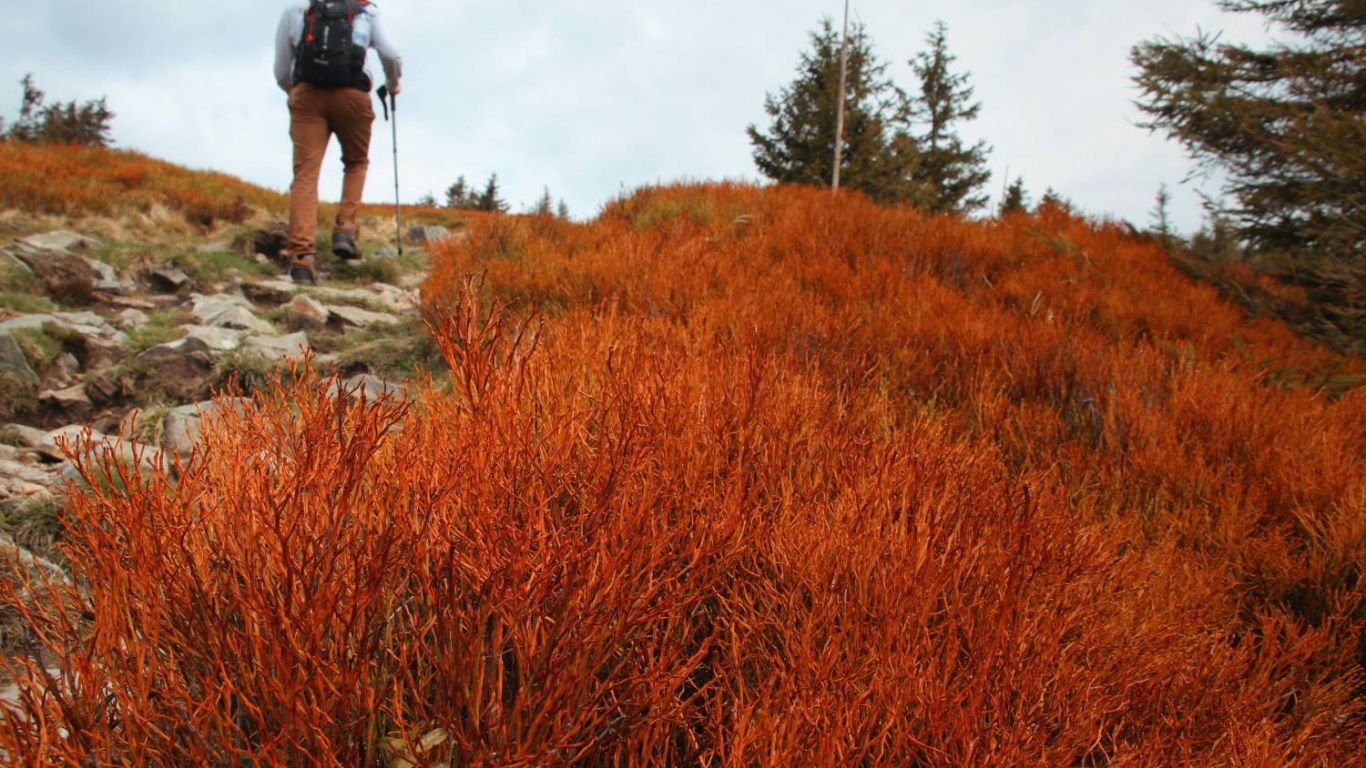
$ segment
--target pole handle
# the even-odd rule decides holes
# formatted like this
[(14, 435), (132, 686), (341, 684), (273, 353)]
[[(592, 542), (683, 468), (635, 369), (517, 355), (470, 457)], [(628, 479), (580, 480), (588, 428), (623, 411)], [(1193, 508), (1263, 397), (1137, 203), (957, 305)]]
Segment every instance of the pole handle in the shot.
[(396, 113), (396, 98), (391, 95), (386, 86), (381, 85), (376, 94), (380, 100), (383, 108), (384, 118), (387, 123), (390, 119), (390, 100), (394, 101), (394, 110)]

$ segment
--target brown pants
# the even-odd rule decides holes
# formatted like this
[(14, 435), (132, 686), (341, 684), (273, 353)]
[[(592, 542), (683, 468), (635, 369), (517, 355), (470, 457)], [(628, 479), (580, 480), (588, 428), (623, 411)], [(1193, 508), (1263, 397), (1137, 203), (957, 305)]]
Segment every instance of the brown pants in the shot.
[(317, 229), (320, 172), (330, 137), (335, 134), (341, 147), (343, 164), (345, 169), (341, 203), (334, 228), (355, 238), (358, 234), (357, 214), (361, 201), (369, 163), (368, 156), (374, 113), (369, 94), (353, 88), (324, 89), (300, 82), (290, 92), (288, 102), (291, 118), (290, 132), (294, 148), (294, 175), (290, 197), (290, 228), (287, 254), (292, 257), (302, 257), (314, 254)]

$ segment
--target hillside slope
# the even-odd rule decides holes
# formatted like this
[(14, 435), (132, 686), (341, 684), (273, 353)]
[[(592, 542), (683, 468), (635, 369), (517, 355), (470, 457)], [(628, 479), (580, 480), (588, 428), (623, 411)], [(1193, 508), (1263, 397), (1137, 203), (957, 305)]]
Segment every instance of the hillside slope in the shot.
[(255, 761), (259, 764), (684, 766), (891, 765), (1099, 766), (1352, 765), (1362, 750), (1366, 512), (1366, 369), (1241, 312), (1183, 276), (1154, 245), (1058, 210), (974, 224), (802, 189), (705, 186), (645, 190), (613, 203), (591, 224), (494, 217), (471, 222), (469, 238), (437, 247), (422, 299), (451, 379), (410, 389), (410, 400), (336, 401), (307, 370), (205, 426), (210, 439), (174, 482), (162, 472), (72, 499), (69, 557), (90, 590), (57, 589), (86, 615), (27, 606), (49, 647), (70, 657), (68, 677), (22, 683), (63, 696), (28, 700), (0, 728), (0, 750), (47, 765), (120, 760), (146, 765)]

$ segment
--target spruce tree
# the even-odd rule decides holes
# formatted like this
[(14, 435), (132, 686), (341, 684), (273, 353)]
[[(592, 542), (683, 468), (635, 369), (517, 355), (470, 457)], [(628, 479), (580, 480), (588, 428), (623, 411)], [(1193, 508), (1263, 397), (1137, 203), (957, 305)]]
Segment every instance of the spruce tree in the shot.
[(1366, 3), (1356, 0), (1223, 0), (1218, 6), (1232, 12), (1261, 14), (1272, 28), (1287, 33), (1284, 40), (1259, 48), (1222, 42), (1219, 36), (1203, 33), (1191, 38), (1158, 38), (1138, 45), (1132, 53), (1140, 95), (1137, 104), (1149, 119), (1143, 126), (1178, 140), (1205, 169), (1223, 172), (1227, 192), (1237, 203), (1227, 212), (1240, 237), (1258, 254), (1290, 261), (1292, 272), (1318, 264), (1361, 267), (1366, 244), (1366, 72)]
[(974, 90), (968, 83), (968, 74), (955, 74), (950, 68), (957, 58), (948, 52), (946, 26), (941, 20), (927, 38), (928, 48), (909, 62), (920, 85), (911, 100), (910, 114), (914, 125), (923, 126), (923, 133), (915, 137), (919, 147), (919, 158), (916, 164), (914, 202), (923, 209), (938, 213), (962, 213), (974, 211), (986, 205), (988, 197), (981, 191), (992, 175), (986, 168), (986, 157), (990, 149), (983, 140), (967, 147), (956, 132), (957, 126), (978, 117), (981, 105), (972, 101)]
[[(839, 97), (841, 33), (827, 17), (810, 37), (811, 49), (801, 54), (795, 79), (784, 90), (766, 97), (765, 110), (772, 120), (766, 132), (751, 125), (747, 128), (756, 165), (764, 176), (777, 182), (828, 186), (832, 180), (837, 116)], [(861, 24), (851, 28), (848, 53), (844, 145), (841, 164), (842, 186), (860, 190), (882, 203), (904, 200), (914, 154), (911, 143), (897, 139), (898, 128), (905, 120), (905, 96), (886, 76), (887, 64), (876, 59), (870, 39)]]
[(1027, 212), (1028, 208), (1028, 197), (1024, 187), (1022, 177), (1017, 177), (1006, 190), (1001, 202), (999, 212), (1002, 215)]
[(554, 204), (553, 199), (547, 186), (543, 188), (543, 194), (532, 208), (531, 213), (535, 215), (550, 216), (554, 216)]
[(446, 190), (446, 208), (469, 210), (477, 208), (477, 195), (469, 186), (463, 174)]
[(481, 211), (493, 213), (505, 213), (509, 210), (509, 206), (501, 197), (496, 172), (490, 177), (483, 191), (478, 195), (475, 207)]

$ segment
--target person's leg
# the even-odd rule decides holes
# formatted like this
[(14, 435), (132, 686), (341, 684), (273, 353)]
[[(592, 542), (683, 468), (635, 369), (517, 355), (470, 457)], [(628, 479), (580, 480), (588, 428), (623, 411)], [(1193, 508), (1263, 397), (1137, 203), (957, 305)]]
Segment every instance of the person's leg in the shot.
[(370, 94), (354, 89), (342, 89), (335, 92), (330, 117), (331, 126), (337, 135), (342, 151), (342, 160), (345, 169), (341, 202), (335, 224), (336, 230), (354, 240), (359, 235), (357, 217), (362, 198), (369, 165), (368, 156), (373, 123), (375, 116)]
[(290, 192), (290, 229), (286, 255), (292, 259), (310, 256), (314, 253), (316, 237), (319, 177), (330, 133), (325, 113), (325, 92), (306, 84), (299, 84), (292, 90), (289, 99), (291, 121), (290, 130), (294, 152), (294, 176)]

